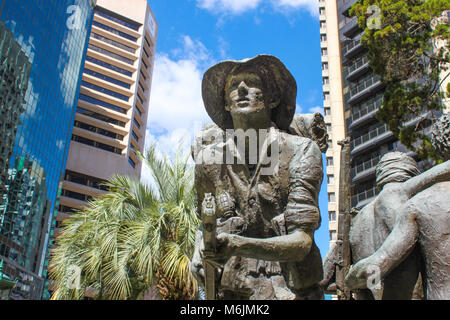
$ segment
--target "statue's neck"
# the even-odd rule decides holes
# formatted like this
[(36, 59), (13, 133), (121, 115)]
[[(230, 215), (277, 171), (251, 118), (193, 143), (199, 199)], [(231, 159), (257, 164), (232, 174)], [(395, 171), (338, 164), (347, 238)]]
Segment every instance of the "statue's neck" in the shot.
[[(264, 146), (265, 142), (268, 138), (270, 132), (270, 128), (276, 128), (276, 124), (269, 119), (265, 121), (260, 120), (260, 121), (255, 120), (255, 118), (250, 119), (246, 117), (241, 117), (238, 119), (233, 119), (235, 134), (239, 137), (237, 130), (242, 130), (241, 134), (245, 134), (245, 163), (249, 165), (249, 154), (250, 148), (257, 147), (257, 162), (259, 162), (259, 158), (261, 150)], [(254, 130), (254, 133), (247, 131), (249, 130)], [(256, 141), (250, 138), (251, 137), (256, 138)]]
[(258, 131), (262, 129), (269, 130), (269, 128), (273, 126), (273, 122), (271, 120), (267, 115), (263, 114), (255, 114), (251, 115), (244, 115), (246, 116), (241, 115), (237, 117), (233, 117), (233, 125), (235, 130), (240, 129), (244, 131), (251, 129)]

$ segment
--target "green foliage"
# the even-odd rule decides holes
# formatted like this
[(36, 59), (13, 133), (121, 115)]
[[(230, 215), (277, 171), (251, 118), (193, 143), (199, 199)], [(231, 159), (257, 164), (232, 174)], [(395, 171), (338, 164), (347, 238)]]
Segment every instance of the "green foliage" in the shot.
[[(56, 241), (57, 248), (53, 249), (49, 271), (55, 287), (52, 299), (82, 299), (87, 289), (94, 290), (97, 299), (136, 299), (154, 284), (167, 293), (163, 298), (191, 299), (196, 295), (197, 284), (190, 272), (190, 260), (193, 254), (196, 233), (200, 224), (195, 207), (195, 195), (193, 168), (188, 166), (189, 154), (183, 155), (178, 151), (173, 162), (166, 156), (159, 160), (154, 144), (142, 160), (150, 169), (156, 185), (156, 191), (132, 177), (116, 176), (106, 183), (110, 191), (104, 195), (93, 200), (88, 208), (79, 211), (63, 223), (63, 231)], [(68, 284), (70, 267), (75, 265), (81, 269), (81, 289), (68, 289)]]
[[(430, 117), (420, 117), (429, 112), (432, 120), (437, 111), (443, 110), (442, 99), (449, 95), (449, 90), (441, 89), (441, 83), (448, 74), (449, 54), (450, 43), (446, 41), (444, 46), (443, 41), (449, 39), (449, 28), (448, 24), (437, 22), (443, 11), (450, 9), (450, 0), (361, 0), (352, 6), (350, 14), (357, 17), (359, 26), (364, 29), (364, 34), (361, 39), (362, 44), (368, 48), (369, 63), (374, 73), (379, 75), (386, 87), (382, 106), (377, 114), (377, 118), (388, 125), (389, 129), (399, 138), (400, 142), (411, 150), (416, 151), (421, 159), (434, 158), (434, 153), (431, 146), (429, 137), (420, 132), (429, 123)], [(379, 28), (373, 27), (374, 14), (371, 6), (379, 7)], [(410, 121), (414, 116), (419, 117), (419, 121), (414, 123)]]

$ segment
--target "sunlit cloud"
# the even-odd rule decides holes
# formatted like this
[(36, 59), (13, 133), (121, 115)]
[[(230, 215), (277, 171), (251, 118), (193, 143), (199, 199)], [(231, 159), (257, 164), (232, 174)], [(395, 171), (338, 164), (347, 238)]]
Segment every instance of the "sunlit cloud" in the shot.
[(304, 9), (314, 16), (318, 16), (318, 0), (197, 0), (197, 6), (216, 14), (221, 14), (225, 13), (231, 15), (236, 15), (253, 10), (257, 9), (265, 5), (269, 5), (276, 10), (283, 11), (290, 11)]

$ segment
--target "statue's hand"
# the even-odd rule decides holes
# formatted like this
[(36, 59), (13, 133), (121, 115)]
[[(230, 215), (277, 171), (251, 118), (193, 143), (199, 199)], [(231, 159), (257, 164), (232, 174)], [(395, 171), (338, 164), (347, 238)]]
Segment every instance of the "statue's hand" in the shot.
[(217, 236), (216, 251), (215, 256), (205, 256), (204, 252), (204, 248), (202, 248), (201, 253), (203, 259), (207, 260), (212, 263), (219, 267), (220, 266), (226, 263), (229, 258), (233, 255), (233, 244), (235, 243), (234, 239), (235, 235), (227, 233), (222, 233)]
[(242, 234), (244, 231), (246, 227), (246, 221), (242, 218), (238, 216), (234, 216), (227, 219), (218, 219), (217, 224), (217, 232), (218, 234), (225, 233), (238, 234)]
[(347, 288), (351, 290), (358, 289), (364, 289), (368, 287), (368, 277), (373, 274), (374, 265), (366, 258), (351, 266), (351, 267), (345, 278), (345, 284)]

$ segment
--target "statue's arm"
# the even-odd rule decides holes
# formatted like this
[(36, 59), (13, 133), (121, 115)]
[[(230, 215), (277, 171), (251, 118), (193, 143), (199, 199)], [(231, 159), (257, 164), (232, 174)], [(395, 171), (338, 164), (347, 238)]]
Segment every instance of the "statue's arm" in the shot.
[(192, 273), (200, 285), (204, 287), (205, 283), (205, 275), (203, 263), (203, 260), (201, 256), (201, 252), (203, 248), (203, 236), (202, 231), (198, 230), (196, 236), (196, 238), (194, 252), (191, 262), (190, 268)]
[(445, 181), (450, 181), (450, 160), (435, 166), (419, 175), (411, 178), (406, 181), (402, 184), (403, 189), (409, 196), (410, 199), (416, 194), (428, 188), (433, 184)]
[(335, 277), (336, 267), (337, 263), (338, 265), (338, 246), (334, 243), (333, 243), (330, 248), (323, 262), (324, 277), (320, 283), (321, 286), (326, 290), (331, 283), (332, 283), (333, 279)]
[(400, 209), (393, 229), (382, 245), (373, 255), (361, 260), (352, 267), (346, 277), (345, 281), (348, 286), (353, 289), (365, 288), (367, 285), (368, 271), (379, 270), (381, 281), (404, 260), (412, 251), (417, 241), (419, 233), (416, 218), (416, 211), (414, 203), (407, 201)]
[(218, 236), (218, 243), (225, 247), (224, 252), (225, 256), (242, 256), (271, 261), (301, 261), (309, 254), (313, 241), (313, 237), (314, 231), (320, 226), (320, 213), (318, 207), (317, 200), (322, 180), (322, 162), (320, 150), (314, 142), (308, 139), (303, 139), (300, 145), (298, 145), (295, 151), (289, 167), (290, 173), (290, 190), (288, 199), (288, 203), (284, 212), (285, 228), (280, 236), (262, 239), (245, 237), (223, 233)]

